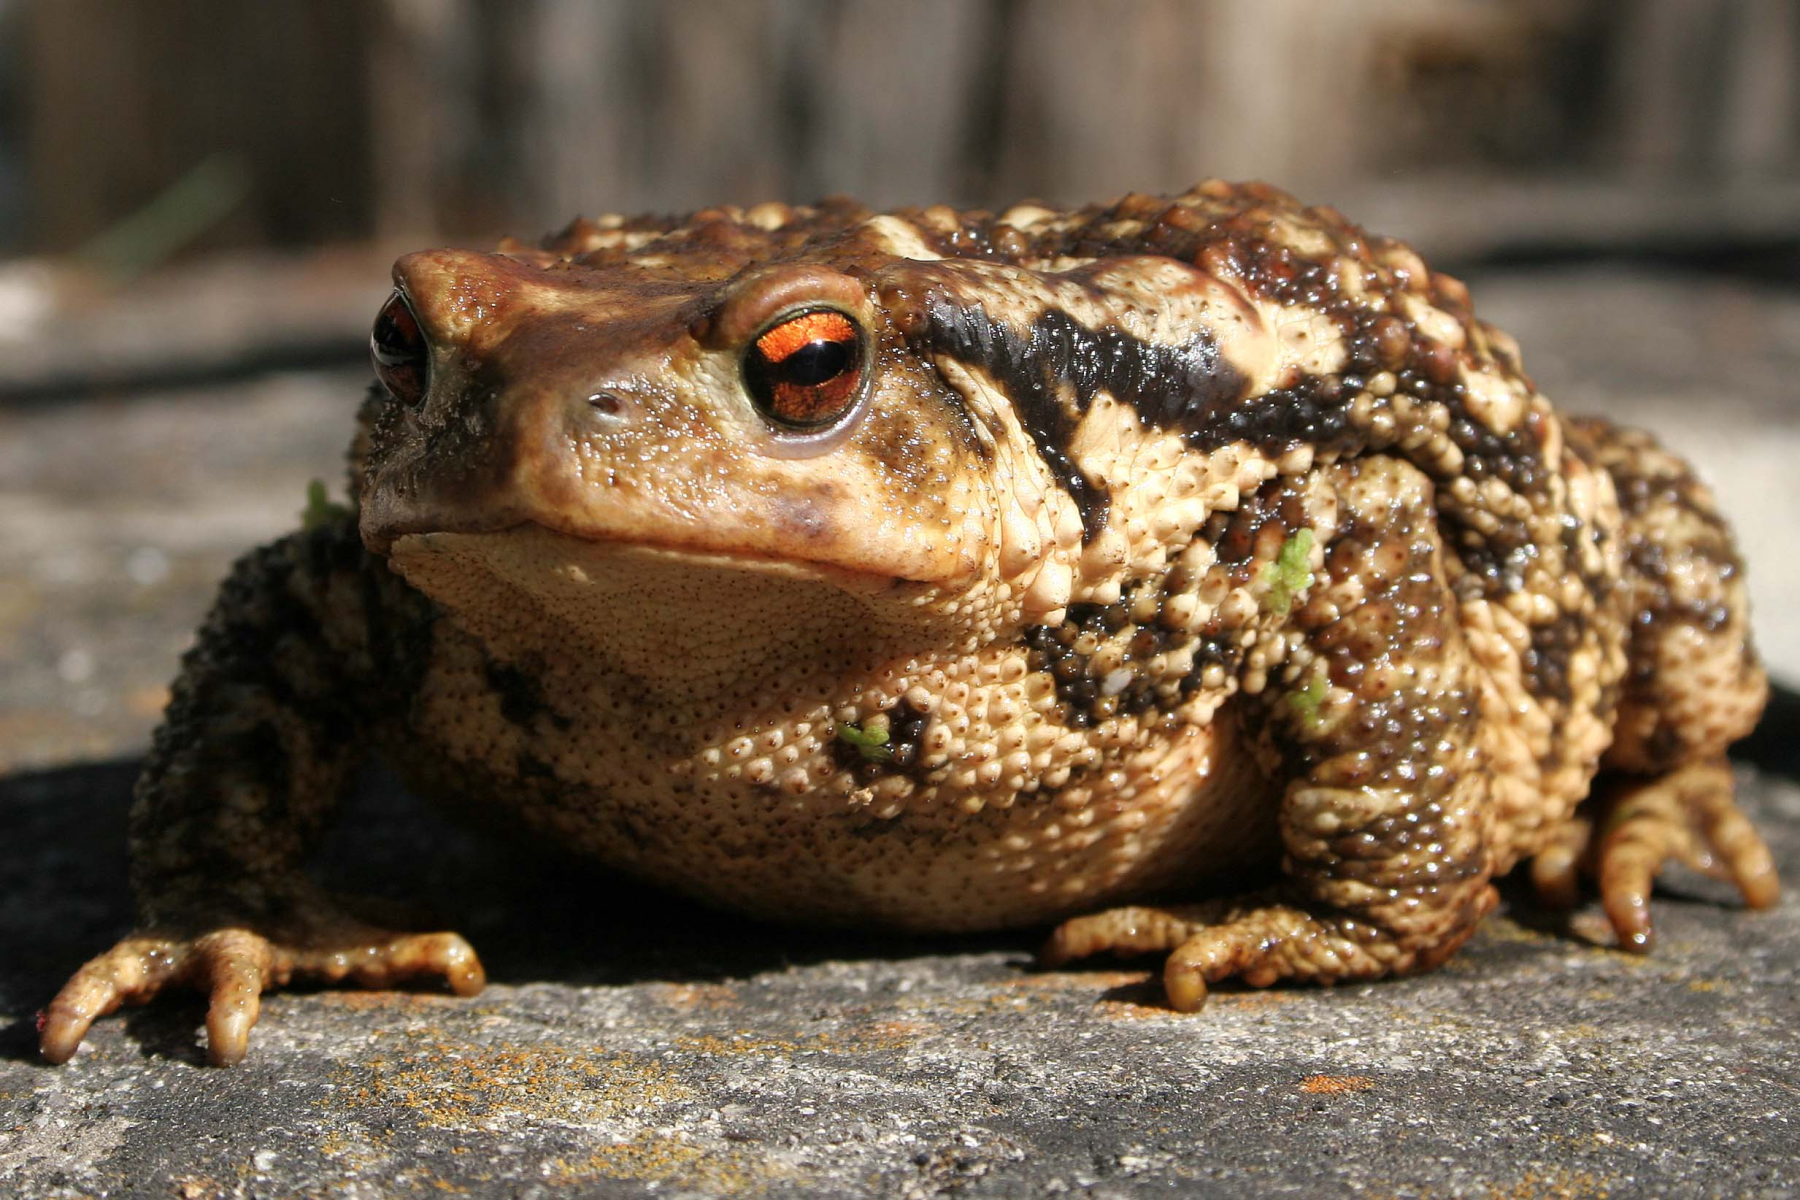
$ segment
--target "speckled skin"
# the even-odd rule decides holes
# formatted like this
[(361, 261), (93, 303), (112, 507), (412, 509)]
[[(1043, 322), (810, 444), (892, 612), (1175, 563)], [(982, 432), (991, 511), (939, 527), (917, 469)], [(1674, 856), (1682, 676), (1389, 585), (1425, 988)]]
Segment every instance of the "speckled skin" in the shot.
[[(1474, 318), (1466, 291), (1398, 244), (1263, 186), (1208, 183), (1174, 199), (1136, 196), (1088, 209), (875, 214), (848, 202), (703, 211), (675, 221), (582, 220), (537, 248), (411, 254), (394, 271), (430, 347), (429, 386), (413, 404), (376, 389), (352, 451), (352, 510), (259, 551), (238, 565), (188, 660), (139, 789), (132, 841), (144, 933), (83, 968), (46, 1013), (44, 1053), (66, 1059), (95, 1015), (179, 981), (209, 989), (214, 1059), (241, 1057), (260, 990), (298, 975), (379, 983), (420, 973), (479, 989), (475, 955), (455, 934), (397, 935), (355, 922), (303, 879), (302, 858), (356, 761), (379, 749), (423, 791), (494, 806), (623, 870), (730, 907), (776, 917), (944, 931), (1061, 922), (1046, 957), (1165, 950), (1171, 1002), (1197, 1008), (1214, 980), (1364, 979), (1438, 963), (1495, 902), (1492, 880), (1527, 858), (1546, 897), (1571, 900), (1582, 869), (1596, 871), (1623, 940), (1648, 944), (1647, 889), (1667, 856), (1719, 857), (1753, 904), (1775, 898), (1767, 851), (1732, 806), (1723, 749), (1755, 723), (1767, 688), (1749, 646), (1740, 568), (1708, 496), (1680, 463), (1637, 434), (1560, 418), (1524, 375), (1512, 341)], [(860, 399), (828, 429), (796, 435), (759, 413), (741, 381), (747, 345), (784, 314), (821, 305), (852, 318), (872, 346)], [(1251, 887), (1232, 899), (1143, 907)], [(1618, 778), (1582, 807), (1604, 765)]]

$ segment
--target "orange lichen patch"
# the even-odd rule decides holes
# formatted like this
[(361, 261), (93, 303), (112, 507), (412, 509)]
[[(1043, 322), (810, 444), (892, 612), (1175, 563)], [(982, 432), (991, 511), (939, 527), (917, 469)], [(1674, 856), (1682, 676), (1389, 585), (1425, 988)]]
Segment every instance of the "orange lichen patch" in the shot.
[(549, 1180), (558, 1185), (582, 1185), (601, 1178), (654, 1182), (679, 1180), (684, 1191), (714, 1195), (754, 1195), (764, 1190), (774, 1173), (768, 1163), (738, 1155), (723, 1154), (665, 1137), (612, 1144), (580, 1159), (558, 1158), (549, 1163)]
[(767, 1056), (790, 1055), (804, 1050), (823, 1049), (823, 1043), (828, 1040), (823, 1034), (812, 1040), (815, 1044), (804, 1046), (797, 1042), (781, 1039), (756, 1037), (742, 1030), (728, 1037), (716, 1035), (681, 1035), (675, 1038), (675, 1045), (681, 1050), (697, 1054), (728, 1056)]
[(408, 1054), (374, 1055), (357, 1067), (345, 1066), (333, 1070), (337, 1091), (331, 1103), (353, 1107), (397, 1107), (411, 1110), (427, 1125), (457, 1128), (483, 1127), (511, 1117), (588, 1123), (692, 1098), (694, 1092), (661, 1063), (630, 1055), (614, 1054), (591, 1048), (554, 1045), (484, 1044), (413, 1040)]
[(902, 1050), (908, 1048), (922, 1036), (935, 1030), (935, 1025), (905, 1019), (893, 1019), (854, 1027), (842, 1033), (823, 1033), (795, 1040), (761, 1037), (741, 1030), (728, 1037), (715, 1035), (684, 1035), (676, 1038), (677, 1047), (693, 1053), (729, 1056), (782, 1056), (817, 1052), (862, 1053)]
[(1113, 988), (1127, 988), (1145, 984), (1149, 974), (1135, 971), (1058, 971), (997, 982), (982, 996), (927, 1000), (911, 996), (906, 1002), (909, 1007), (933, 1017), (977, 1017), (999, 1012), (1026, 1012), (1043, 1003), (1061, 997), (1102, 999), (1101, 994)]
[(1701, 993), (1728, 992), (1732, 990), (1729, 984), (1714, 980), (1692, 980), (1687, 983), (1688, 990)]
[[(1602, 1200), (1611, 1195), (1617, 1181), (1612, 1177), (1603, 1177), (1588, 1171), (1573, 1171), (1551, 1167), (1542, 1171), (1528, 1173), (1510, 1184), (1486, 1184), (1462, 1194), (1481, 1197), (1485, 1200)], [(1368, 1194), (1381, 1200), (1395, 1200), (1399, 1197), (1433, 1197), (1441, 1194), (1433, 1187), (1414, 1184), (1395, 1191), (1375, 1191)]]
[(325, 990), (308, 999), (308, 1003), (316, 1002), (360, 1012), (386, 1010), (420, 1010), (453, 1007), (460, 1011), (467, 1009), (467, 1001), (456, 997), (426, 993), (386, 990)]
[(226, 1189), (210, 1177), (190, 1176), (172, 1180), (176, 1195), (182, 1200), (213, 1200), (226, 1196)]
[(1561, 941), (1554, 935), (1529, 928), (1504, 915), (1491, 915), (1475, 937), (1479, 940), (1488, 940), (1513, 943), (1528, 943), (1532, 944)]
[(1375, 1080), (1366, 1076), (1334, 1076), (1321, 1074), (1307, 1077), (1300, 1084), (1300, 1091), (1316, 1095), (1337, 1095), (1372, 1090), (1375, 1086)]
[(1287, 989), (1256, 989), (1252, 990), (1212, 992), (1208, 998), (1208, 1008), (1255, 1008), (1296, 1003), (1306, 999), (1306, 994)]
[[(342, 1172), (369, 1172), (383, 1170), (393, 1159), (392, 1145), (394, 1141), (393, 1129), (363, 1130), (355, 1138), (336, 1131), (325, 1133), (317, 1142), (318, 1152)], [(453, 1149), (452, 1154), (461, 1151), (459, 1147)]]
[(657, 997), (670, 1007), (682, 1012), (691, 1012), (699, 1010), (718, 1010), (736, 1006), (738, 1002), (738, 990), (730, 985), (685, 983), (666, 985), (656, 989)]
[(908, 1048), (920, 1038), (937, 1031), (937, 1027), (929, 1023), (900, 1018), (873, 1022), (857, 1028), (852, 1034), (855, 1049), (868, 1051), (877, 1050), (896, 1050)]
[(1509, 1186), (1491, 1185), (1482, 1195), (1489, 1200), (1602, 1200), (1611, 1194), (1612, 1180), (1588, 1172), (1553, 1169), (1542, 1173), (1529, 1173)]

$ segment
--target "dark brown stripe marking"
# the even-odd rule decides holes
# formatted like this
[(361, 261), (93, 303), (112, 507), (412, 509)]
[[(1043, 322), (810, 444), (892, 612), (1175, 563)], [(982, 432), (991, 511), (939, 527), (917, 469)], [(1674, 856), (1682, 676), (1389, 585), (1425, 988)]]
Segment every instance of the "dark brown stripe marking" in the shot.
[(1202, 332), (1184, 346), (1167, 346), (1145, 341), (1111, 326), (1092, 331), (1058, 309), (1045, 312), (1023, 331), (992, 317), (980, 305), (961, 305), (939, 293), (928, 299), (923, 339), (929, 349), (988, 372), (1008, 396), (1042, 460), (1078, 506), (1086, 541), (1105, 527), (1109, 497), (1103, 485), (1089, 478), (1073, 460), (1068, 449), (1079, 421), (1102, 390), (1134, 408), (1145, 422), (1156, 427), (1198, 431), (1216, 423), (1221, 413), (1241, 401), (1249, 381), (1227, 362), (1210, 336)]

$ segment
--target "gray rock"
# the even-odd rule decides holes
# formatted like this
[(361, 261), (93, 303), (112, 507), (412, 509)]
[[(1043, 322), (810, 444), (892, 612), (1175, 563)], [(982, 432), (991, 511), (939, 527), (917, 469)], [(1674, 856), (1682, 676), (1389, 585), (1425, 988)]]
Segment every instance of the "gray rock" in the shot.
[[(426, 993), (299, 992), (271, 996), (242, 1067), (203, 1067), (197, 1002), (181, 998), (103, 1021), (73, 1062), (56, 1069), (35, 1062), (33, 1015), (71, 968), (127, 925), (120, 829), (133, 764), (122, 762), (13, 777), (0, 786), (0, 844), (27, 848), (0, 863), (0, 1190), (27, 1196), (491, 1195), (1273, 1195), (1363, 1190), (1384, 1195), (1788, 1195), (1800, 1190), (1794, 1098), (1800, 1091), (1800, 904), (1745, 914), (1717, 882), (1678, 874), (1656, 903), (1660, 945), (1644, 959), (1612, 951), (1594, 910), (1560, 928), (1516, 895), (1446, 967), (1418, 978), (1340, 988), (1223, 991), (1197, 1016), (1170, 1013), (1140, 964), (1043, 973), (1031, 965), (1032, 934), (924, 941), (780, 929), (709, 912), (450, 826), (378, 777), (367, 782), (325, 858), (331, 881), (429, 905), (483, 949), (494, 983), (472, 1001)], [(1743, 791), (1790, 879), (1800, 878), (1800, 786), (1747, 772)]]

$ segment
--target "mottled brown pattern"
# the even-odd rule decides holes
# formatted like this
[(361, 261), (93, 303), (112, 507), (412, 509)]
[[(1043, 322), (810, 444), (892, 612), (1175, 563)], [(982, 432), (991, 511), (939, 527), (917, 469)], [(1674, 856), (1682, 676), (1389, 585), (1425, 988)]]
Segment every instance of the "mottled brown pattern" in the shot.
[[(351, 451), (353, 517), (328, 521), (247, 558), (199, 635), (141, 784), (132, 835), (144, 931), (82, 969), (46, 1014), (44, 1053), (66, 1059), (96, 1015), (181, 982), (210, 991), (213, 1057), (241, 1056), (260, 990), (298, 976), (379, 984), (424, 973), (479, 987), (474, 954), (454, 934), (399, 935), (357, 923), (305, 880), (301, 865), (351, 766), (367, 751), (385, 752), (419, 790), (475, 803), (647, 880), (765, 916), (938, 931), (1062, 923), (1048, 956), (1165, 951), (1170, 1000), (1192, 1008), (1220, 978), (1344, 980), (1426, 968), (1454, 952), (1494, 901), (1491, 880), (1527, 858), (1546, 897), (1564, 901), (1591, 870), (1626, 943), (1648, 944), (1647, 882), (1671, 854), (1729, 870), (1754, 904), (1775, 894), (1760, 844), (1732, 807), (1722, 751), (1754, 723), (1765, 687), (1748, 645), (1739, 564), (1707, 496), (1681, 463), (1634, 434), (1560, 419), (1523, 373), (1517, 347), (1475, 317), (1467, 291), (1406, 248), (1265, 186), (1210, 182), (1176, 198), (1136, 196), (1089, 208), (875, 213), (848, 201), (577, 222), (535, 247), (407, 255), (394, 272), (412, 319), (386, 323), (383, 352), (406, 368), (367, 401)], [(824, 308), (855, 360), (789, 345), (745, 387), (746, 350), (772, 326)], [(832, 421), (801, 430), (766, 411), (777, 386), (805, 410), (813, 386)], [(1638, 779), (1609, 786), (1580, 812), (1603, 762)], [(1187, 902), (1256, 874), (1267, 886), (1243, 896)]]
[(1765, 674), (1750, 648), (1747, 603), (1741, 561), (1709, 491), (1687, 465), (1646, 434), (1595, 420), (1571, 422), (1572, 437), (1614, 479), (1623, 515), (1623, 608), (1631, 617), (1628, 658), (1609, 763), (1638, 773), (1659, 774), (1685, 763), (1715, 759), (1754, 723), (1766, 692)]

